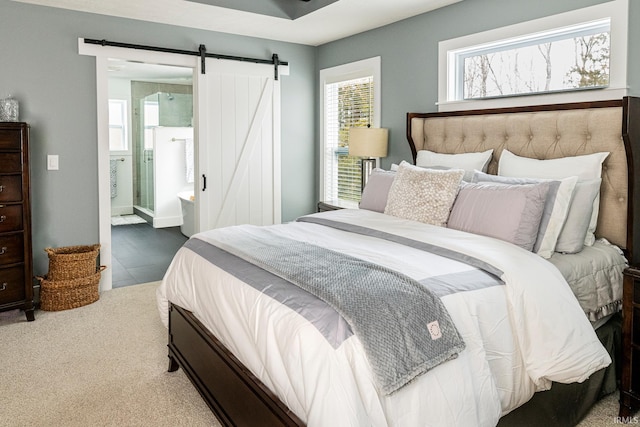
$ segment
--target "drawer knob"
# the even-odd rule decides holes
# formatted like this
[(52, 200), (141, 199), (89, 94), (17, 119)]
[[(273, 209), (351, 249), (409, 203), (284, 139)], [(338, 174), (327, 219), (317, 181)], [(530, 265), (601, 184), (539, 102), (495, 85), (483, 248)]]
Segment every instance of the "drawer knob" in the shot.
[(7, 247), (5, 246), (3, 247), (1, 247), (0, 250), (0, 255), (2, 255), (6, 253), (7, 251)]
[(0, 215), (0, 223), (5, 221), (7, 219), (6, 215)]
[(3, 191), (5, 187), (4, 185), (0, 185), (0, 192), (4, 192)]
[(6, 290), (6, 289), (8, 285), (7, 281), (6, 283), (5, 281), (0, 287), (0, 291), (2, 291)]

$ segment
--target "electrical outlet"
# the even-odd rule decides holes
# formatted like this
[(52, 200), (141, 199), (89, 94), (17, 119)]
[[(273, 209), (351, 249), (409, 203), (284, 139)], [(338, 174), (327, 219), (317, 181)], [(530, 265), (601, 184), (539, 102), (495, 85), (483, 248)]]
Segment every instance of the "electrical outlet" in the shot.
[(57, 155), (47, 155), (47, 170), (59, 170), (59, 156)]

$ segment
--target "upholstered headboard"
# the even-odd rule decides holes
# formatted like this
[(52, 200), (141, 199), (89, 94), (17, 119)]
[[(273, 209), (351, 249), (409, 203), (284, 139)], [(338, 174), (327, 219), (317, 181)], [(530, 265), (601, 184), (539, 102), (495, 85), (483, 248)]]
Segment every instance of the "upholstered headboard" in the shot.
[(424, 150), (450, 154), (469, 152), (479, 152), (494, 148), (493, 157), (488, 167), (488, 172), (495, 174), (502, 150), (507, 149), (517, 155), (540, 159), (549, 159), (607, 151), (611, 153), (603, 163), (600, 212), (596, 234), (629, 251), (632, 245), (632, 227), (627, 227), (628, 217), (634, 209), (628, 198), (634, 186), (632, 148), (640, 146), (634, 145), (633, 136), (640, 137), (633, 121), (640, 121), (640, 117), (630, 121), (630, 114), (640, 112), (638, 98), (627, 97), (620, 100), (487, 110), (462, 111), (447, 113), (407, 113), (407, 136), (415, 163), (417, 151)]

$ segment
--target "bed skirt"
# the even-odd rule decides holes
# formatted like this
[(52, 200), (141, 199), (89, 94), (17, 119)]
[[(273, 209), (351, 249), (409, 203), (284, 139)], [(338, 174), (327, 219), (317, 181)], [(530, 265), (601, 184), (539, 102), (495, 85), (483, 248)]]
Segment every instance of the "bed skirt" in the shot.
[(536, 393), (530, 401), (500, 419), (497, 427), (559, 427), (574, 426), (583, 419), (596, 402), (605, 396), (617, 391), (620, 366), (619, 360), (621, 353), (621, 314), (617, 313), (605, 324), (596, 330), (596, 334), (607, 351), (611, 355), (612, 363), (607, 367), (595, 373), (586, 381), (582, 383), (563, 384), (555, 383), (549, 391)]

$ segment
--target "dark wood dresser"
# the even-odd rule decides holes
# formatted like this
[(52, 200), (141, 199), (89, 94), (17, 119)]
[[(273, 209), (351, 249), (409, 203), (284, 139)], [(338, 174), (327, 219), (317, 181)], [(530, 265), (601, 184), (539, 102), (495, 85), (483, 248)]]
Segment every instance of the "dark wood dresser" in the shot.
[(24, 309), (28, 322), (34, 319), (31, 228), (30, 195), (29, 152), (28, 142), (29, 136), (29, 128), (26, 123), (0, 122), (0, 311), (15, 309)]

